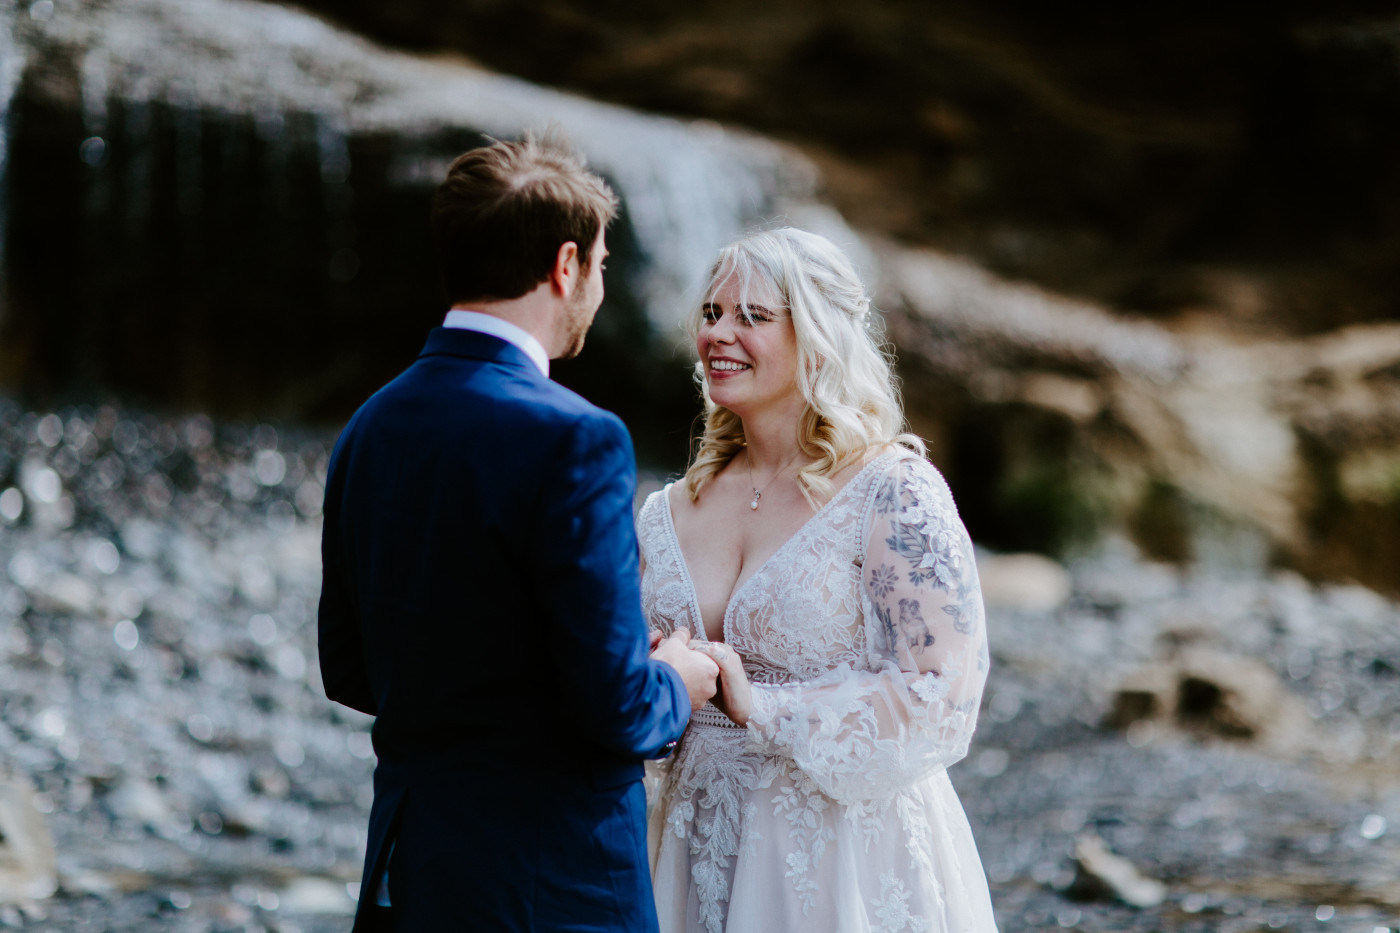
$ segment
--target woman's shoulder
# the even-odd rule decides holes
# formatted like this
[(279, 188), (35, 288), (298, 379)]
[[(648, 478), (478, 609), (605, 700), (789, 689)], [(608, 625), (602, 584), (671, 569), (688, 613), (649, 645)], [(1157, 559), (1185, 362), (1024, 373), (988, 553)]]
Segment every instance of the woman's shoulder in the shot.
[(888, 445), (872, 463), (879, 464), (872, 469), (870, 484), (872, 492), (871, 500), (878, 512), (899, 511), (911, 505), (931, 506), (935, 503), (954, 508), (951, 490), (941, 471), (922, 454), (899, 445)]
[(924, 483), (932, 482), (942, 485), (946, 485), (940, 471), (926, 456), (909, 448), (894, 443), (875, 448), (865, 456), (865, 469), (877, 464), (872, 471), (878, 479)]
[(672, 484), (669, 483), (647, 495), (635, 518), (638, 542), (644, 562), (649, 562), (659, 550), (663, 550), (667, 539), (667, 494)]
[(638, 511), (638, 523), (661, 520), (668, 507), (668, 496), (671, 489), (675, 484), (670, 481), (655, 489), (646, 496), (641, 507)]

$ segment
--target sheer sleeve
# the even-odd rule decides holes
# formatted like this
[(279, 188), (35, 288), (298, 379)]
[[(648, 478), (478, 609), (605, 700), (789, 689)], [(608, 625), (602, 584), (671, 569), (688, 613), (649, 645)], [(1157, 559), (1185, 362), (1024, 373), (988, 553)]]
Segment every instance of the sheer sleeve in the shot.
[(748, 726), (752, 740), (768, 753), (789, 756), (824, 793), (841, 803), (886, 799), (919, 779), (965, 757), (974, 728), (988, 665), (983, 607), (972, 546), (941, 474), (923, 459), (901, 458), (876, 484), (864, 524), (865, 544), (860, 598), (867, 646), (865, 670), (844, 665), (806, 683), (778, 686), (754, 685), (754, 712)]

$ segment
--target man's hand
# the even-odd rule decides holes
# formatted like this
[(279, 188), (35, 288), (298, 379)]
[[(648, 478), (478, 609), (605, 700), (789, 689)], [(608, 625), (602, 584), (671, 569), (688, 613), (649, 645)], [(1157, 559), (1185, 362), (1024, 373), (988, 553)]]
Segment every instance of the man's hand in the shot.
[(682, 627), (667, 637), (659, 640), (655, 633), (652, 637), (653, 650), (650, 655), (652, 659), (662, 661), (673, 667), (680, 675), (687, 688), (693, 712), (699, 709), (716, 694), (719, 668), (715, 661), (705, 654), (689, 648), (690, 632)]
[(707, 642), (696, 646), (693, 650), (704, 653), (718, 664), (720, 671), (719, 693), (714, 699), (714, 705), (739, 726), (746, 726), (753, 711), (752, 688), (743, 667), (742, 659), (736, 651), (724, 644)]

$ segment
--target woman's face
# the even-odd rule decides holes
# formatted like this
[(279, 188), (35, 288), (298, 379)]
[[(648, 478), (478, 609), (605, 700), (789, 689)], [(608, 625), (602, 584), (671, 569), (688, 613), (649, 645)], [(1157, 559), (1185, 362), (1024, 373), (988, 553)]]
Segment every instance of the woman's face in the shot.
[(798, 364), (797, 342), (791, 316), (770, 284), (755, 279), (745, 287), (732, 275), (711, 292), (702, 309), (702, 319), (697, 335), (697, 351), (712, 401), (744, 418), (771, 406), (801, 404), (801, 395), (797, 380)]

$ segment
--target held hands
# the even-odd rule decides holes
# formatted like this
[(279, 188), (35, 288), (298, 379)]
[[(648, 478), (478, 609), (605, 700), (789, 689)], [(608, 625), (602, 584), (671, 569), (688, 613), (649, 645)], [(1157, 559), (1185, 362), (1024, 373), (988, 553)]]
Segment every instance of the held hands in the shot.
[(689, 648), (690, 632), (682, 627), (663, 639), (658, 631), (651, 633), (651, 658), (667, 663), (679, 673), (687, 688), (693, 713), (716, 695), (719, 665), (706, 654)]
[(714, 705), (739, 726), (746, 726), (752, 713), (753, 707), (751, 686), (743, 667), (742, 660), (738, 653), (728, 646), (721, 643), (701, 642), (690, 645), (694, 652), (705, 654), (719, 666), (719, 689), (713, 700)]

